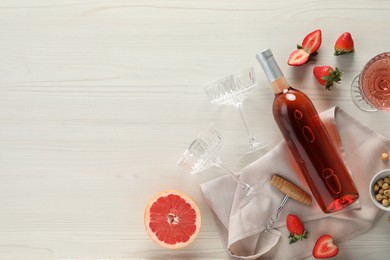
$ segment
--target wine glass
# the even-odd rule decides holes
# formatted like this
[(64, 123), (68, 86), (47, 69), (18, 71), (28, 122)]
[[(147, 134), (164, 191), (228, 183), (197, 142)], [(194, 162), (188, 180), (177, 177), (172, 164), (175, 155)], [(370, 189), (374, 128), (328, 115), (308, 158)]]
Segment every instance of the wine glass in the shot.
[(211, 103), (222, 105), (232, 105), (238, 109), (245, 128), (248, 136), (249, 143), (246, 149), (248, 154), (249, 153), (259, 150), (267, 146), (270, 142), (259, 142), (254, 135), (252, 135), (248, 126), (247, 120), (245, 119), (242, 107), (245, 99), (247, 98), (254, 88), (256, 84), (255, 75), (253, 67), (249, 67), (241, 70), (235, 73), (225, 76), (204, 86), (204, 90), (209, 99)]
[(351, 90), (352, 98), (357, 107), (365, 111), (371, 112), (380, 110), (383, 111), (390, 111), (390, 52), (386, 52), (375, 56), (365, 65), (361, 73), (355, 77), (351, 84)]
[(188, 172), (192, 174), (198, 173), (203, 171), (213, 166), (220, 167), (233, 177), (233, 178), (240, 186), (245, 192), (245, 196), (240, 203), (240, 207), (244, 206), (252, 199), (259, 189), (262, 183), (259, 180), (255, 185), (250, 185), (244, 182), (223, 164), (219, 154), (223, 141), (222, 136), (218, 133), (216, 129), (210, 126), (208, 130), (195, 139), (185, 151), (180, 159), (177, 164)]

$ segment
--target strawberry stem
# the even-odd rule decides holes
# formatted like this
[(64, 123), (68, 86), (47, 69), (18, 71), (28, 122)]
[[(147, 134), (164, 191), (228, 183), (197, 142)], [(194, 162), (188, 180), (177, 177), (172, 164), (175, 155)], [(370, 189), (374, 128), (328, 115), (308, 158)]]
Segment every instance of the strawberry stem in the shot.
[(354, 49), (350, 50), (347, 50), (349, 51), (343, 50), (335, 50), (335, 51), (334, 55), (337, 56), (338, 56), (354, 52)]
[(336, 66), (335, 70), (330, 72), (328, 76), (325, 76), (321, 78), (326, 81), (326, 88), (327, 90), (331, 90), (331, 86), (333, 86), (333, 83), (339, 83), (341, 80), (342, 73)]
[(288, 238), (290, 238), (289, 244), (295, 243), (296, 242), (300, 240), (307, 239), (309, 235), (309, 232), (305, 230), (303, 234), (299, 235), (291, 233), (290, 234)]

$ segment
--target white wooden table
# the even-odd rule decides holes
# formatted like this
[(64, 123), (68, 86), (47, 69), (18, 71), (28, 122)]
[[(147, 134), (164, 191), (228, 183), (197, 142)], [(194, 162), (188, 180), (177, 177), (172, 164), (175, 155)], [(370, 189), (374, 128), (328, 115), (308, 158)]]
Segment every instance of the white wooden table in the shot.
[[(273, 92), (254, 56), (257, 52), (270, 47), (289, 81), (310, 96), (319, 112), (338, 105), (377, 132), (390, 138), (390, 113), (367, 113), (356, 108), (350, 97), (350, 83), (369, 59), (379, 53), (390, 50), (390, 1), (289, 1), (269, 0), (227, 1), (97, 0), (44, 0), (28, 1), (0, 0), (0, 259), (131, 259), (136, 258), (159, 259), (227, 259), (226, 242), (216, 219), (202, 198), (198, 185), (221, 175), (222, 171), (214, 169), (197, 176), (184, 175), (175, 163), (191, 140), (212, 121), (225, 136), (226, 142), (221, 155), (229, 168), (237, 171), (261, 155), (242, 157), (239, 153), (247, 139), (238, 113), (231, 107), (218, 107), (209, 103), (201, 87), (205, 83), (246, 66), (255, 66), (259, 84), (244, 106), (252, 131), (259, 139), (281, 141), (281, 136), (271, 114)], [(203, 223), (201, 231), (195, 242), (185, 249), (172, 251), (161, 248), (148, 238), (143, 225), (143, 210), (149, 199), (163, 189), (179, 189), (191, 195), (198, 203), (202, 211)], [(385, 259), (389, 254), (390, 225), (386, 220), (390, 214), (386, 213), (369, 232), (353, 240), (341, 244), (339, 259)], [(287, 57), (307, 33), (318, 28), (323, 31), (323, 43), (316, 62), (297, 68), (286, 66)], [(342, 82), (331, 91), (326, 91), (315, 82), (311, 70), (316, 65), (338, 66), (345, 73)], [(333, 56), (333, 43), (345, 31), (352, 32), (357, 51), (352, 55), (337, 58)]]

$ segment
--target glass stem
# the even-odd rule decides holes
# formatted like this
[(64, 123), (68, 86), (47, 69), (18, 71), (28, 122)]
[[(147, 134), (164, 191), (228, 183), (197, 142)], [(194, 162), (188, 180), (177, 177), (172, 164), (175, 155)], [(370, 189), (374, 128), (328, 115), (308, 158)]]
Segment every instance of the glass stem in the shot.
[(256, 140), (254, 136), (251, 133), (246, 120), (244, 115), (242, 107), (242, 103), (238, 104), (237, 107), (238, 109), (243, 122), (247, 133), (250, 145), (253, 145), (254, 144)]
[(240, 184), (243, 189), (246, 190), (250, 188), (250, 186), (244, 182), (239, 179), (231, 170), (224, 166), (222, 162), (220, 160), (216, 165), (221, 168), (228, 172), (233, 178), (236, 182)]

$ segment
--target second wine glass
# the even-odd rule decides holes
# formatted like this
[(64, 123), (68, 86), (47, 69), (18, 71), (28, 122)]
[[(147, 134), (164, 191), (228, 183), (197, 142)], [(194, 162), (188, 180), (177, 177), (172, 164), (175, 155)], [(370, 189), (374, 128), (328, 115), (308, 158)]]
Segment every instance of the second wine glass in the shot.
[(239, 111), (242, 120), (248, 136), (248, 144), (246, 149), (246, 153), (250, 153), (261, 149), (267, 146), (271, 142), (259, 142), (254, 135), (252, 135), (242, 109), (243, 103), (247, 98), (254, 88), (256, 84), (254, 69), (251, 67), (240, 70), (234, 73), (221, 78), (205, 85), (204, 90), (209, 99), (211, 103), (222, 105), (230, 105), (236, 107)]
[(250, 201), (257, 193), (263, 183), (261, 180), (256, 181), (252, 186), (244, 182), (222, 163), (222, 161), (219, 155), (223, 140), (221, 135), (213, 127), (209, 127), (207, 131), (201, 134), (198, 138), (193, 141), (183, 154), (177, 164), (188, 172), (192, 174), (198, 173), (203, 171), (213, 166), (219, 167), (226, 171), (238, 184), (243, 190), (245, 195), (239, 203), (240, 207), (243, 207), (250, 202)]

